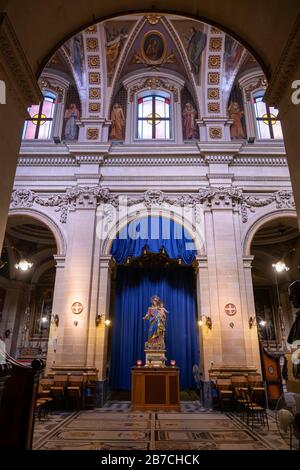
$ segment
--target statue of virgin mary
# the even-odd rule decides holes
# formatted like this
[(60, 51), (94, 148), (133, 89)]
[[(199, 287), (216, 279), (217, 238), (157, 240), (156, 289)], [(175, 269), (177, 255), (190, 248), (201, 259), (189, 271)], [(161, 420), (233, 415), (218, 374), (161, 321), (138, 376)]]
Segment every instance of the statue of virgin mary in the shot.
[(165, 343), (164, 339), (165, 335), (165, 331), (166, 317), (167, 311), (164, 307), (163, 303), (158, 296), (153, 296), (151, 299), (151, 306), (149, 307), (144, 319), (149, 321), (148, 340), (146, 344), (146, 349), (165, 349)]

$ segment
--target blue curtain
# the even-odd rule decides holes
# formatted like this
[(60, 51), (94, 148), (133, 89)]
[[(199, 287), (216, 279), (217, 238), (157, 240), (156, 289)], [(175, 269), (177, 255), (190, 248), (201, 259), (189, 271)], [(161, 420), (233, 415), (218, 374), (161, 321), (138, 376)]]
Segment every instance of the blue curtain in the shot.
[(144, 269), (119, 266), (117, 271), (116, 290), (112, 331), (112, 347), (110, 377), (110, 383), (113, 388), (131, 390), (131, 367), (136, 364), (137, 358), (145, 361), (144, 352), (144, 343), (147, 339), (148, 323), (142, 319), (145, 314), (150, 303), (150, 297), (156, 294), (163, 300), (168, 311), (166, 327), (166, 354), (168, 361), (174, 358), (180, 369), (181, 388), (186, 389), (194, 386), (192, 371), (193, 364), (198, 363), (198, 346), (196, 320), (195, 290), (194, 273), (191, 267), (179, 267), (156, 269)]
[(182, 259), (184, 264), (189, 265), (193, 262), (196, 252), (194, 241), (183, 226), (172, 220), (162, 217), (148, 217), (138, 219), (131, 222), (119, 232), (113, 243), (111, 252), (117, 263), (123, 263), (127, 257), (138, 257), (142, 255), (144, 248), (147, 248), (150, 253), (159, 253), (163, 247), (169, 258), (176, 259)]

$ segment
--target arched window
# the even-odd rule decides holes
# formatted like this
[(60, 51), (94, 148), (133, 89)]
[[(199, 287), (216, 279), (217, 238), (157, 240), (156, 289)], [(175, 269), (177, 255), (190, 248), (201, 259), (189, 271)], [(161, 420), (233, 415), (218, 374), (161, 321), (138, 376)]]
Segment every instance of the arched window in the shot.
[(137, 139), (171, 139), (170, 106), (170, 95), (160, 92), (144, 95), (137, 98)]
[(49, 91), (45, 91), (43, 94), (45, 99), (38, 105), (33, 105), (27, 110), (31, 117), (26, 120), (24, 125), (22, 138), (25, 140), (34, 139), (50, 139), (52, 136), (52, 128), (55, 108), (56, 98), (55, 94), (54, 94)]
[(280, 122), (278, 119), (278, 110), (273, 107), (269, 107), (263, 100), (263, 93), (259, 93), (254, 96), (254, 105), (256, 121), (257, 134), (259, 139), (283, 139), (282, 131)]

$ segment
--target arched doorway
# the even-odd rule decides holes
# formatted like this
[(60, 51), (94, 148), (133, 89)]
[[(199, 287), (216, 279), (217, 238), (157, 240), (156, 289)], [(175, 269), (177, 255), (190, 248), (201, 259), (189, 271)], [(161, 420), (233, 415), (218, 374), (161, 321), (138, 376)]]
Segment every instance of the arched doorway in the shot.
[(260, 346), (262, 369), (267, 386), (269, 402), (275, 404), (282, 392), (283, 384), (281, 371), (287, 346), (286, 341), (293, 322), (294, 311), (289, 299), (288, 289), (290, 284), (299, 278), (300, 272), (300, 235), (296, 217), (280, 215), (268, 218), (265, 223), (259, 224), (259, 228), (254, 235), (251, 242), (251, 253), (254, 257), (252, 265), (252, 275), (256, 320), (257, 329)]
[[(148, 322), (144, 320), (152, 296), (157, 295), (163, 302), (167, 312), (165, 339), (167, 352), (167, 364), (174, 359), (180, 368), (181, 380), (181, 389), (188, 389), (194, 386), (192, 371), (193, 365), (199, 363), (198, 342), (196, 320), (196, 298), (195, 259), (196, 253), (194, 241), (184, 228), (175, 221), (160, 216), (152, 217), (148, 216), (131, 222), (120, 231), (113, 242), (111, 252), (116, 265), (112, 276), (111, 313), (112, 324), (109, 357), (109, 382), (113, 389), (131, 390), (131, 379), (130, 375), (131, 367), (139, 360), (145, 362), (144, 349), (148, 336)], [(135, 238), (136, 233), (141, 235)]]
[(33, 215), (14, 213), (9, 216), (5, 236), (5, 240), (1, 255), (0, 290), (2, 301), (1, 324), (0, 322), (1, 335), (5, 341), (7, 352), (19, 361), (27, 363), (36, 357), (47, 358), (49, 332), (52, 319), (52, 306), (56, 271), (54, 256), (57, 252), (57, 243), (53, 233), (46, 224)]

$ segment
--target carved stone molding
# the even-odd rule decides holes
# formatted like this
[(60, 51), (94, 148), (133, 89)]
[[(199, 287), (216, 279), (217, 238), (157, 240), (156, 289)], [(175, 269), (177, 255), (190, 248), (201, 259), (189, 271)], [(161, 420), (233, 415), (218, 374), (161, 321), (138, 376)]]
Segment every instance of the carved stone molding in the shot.
[(54, 195), (48, 197), (40, 196), (36, 193), (27, 189), (20, 189), (13, 191), (11, 199), (11, 207), (16, 208), (27, 208), (31, 207), (35, 204), (45, 207), (55, 207), (55, 211), (60, 213), (60, 219), (61, 223), (66, 223), (69, 210), (79, 208), (93, 208), (101, 202), (108, 203), (116, 207), (118, 206), (117, 196), (110, 193), (109, 189), (100, 187), (82, 187), (76, 186), (67, 190), (66, 193)]
[[(158, 189), (152, 189), (145, 191), (142, 195), (125, 197), (125, 204), (131, 207), (142, 203), (146, 208), (160, 207), (165, 204), (170, 206), (185, 207), (191, 207), (195, 209), (201, 205), (204, 210), (227, 209), (232, 209), (240, 212), (243, 224), (248, 222), (249, 212), (254, 212), (258, 208), (264, 207), (274, 203), (277, 209), (295, 209), (295, 204), (292, 192), (284, 190), (275, 192), (266, 197), (262, 197), (258, 195), (248, 195), (244, 194), (242, 188), (237, 188), (232, 187), (206, 188), (200, 188), (198, 192), (191, 194), (182, 194), (180, 195), (168, 194)], [(123, 204), (118, 194), (114, 194), (107, 188), (101, 186), (89, 187), (74, 186), (70, 188), (63, 194), (52, 195), (48, 197), (42, 196), (28, 189), (17, 189), (12, 193), (11, 204), (11, 208), (29, 208), (36, 204), (45, 207), (54, 207), (56, 212), (60, 212), (60, 221), (66, 224), (68, 211), (78, 209), (93, 209), (101, 203), (117, 208)], [(109, 209), (106, 214), (109, 215)]]
[(148, 78), (141, 83), (135, 85), (130, 88), (130, 102), (133, 102), (135, 94), (141, 90), (146, 89), (163, 89), (167, 90), (173, 94), (174, 98), (174, 102), (178, 102), (178, 88), (173, 85), (168, 83), (167, 81), (160, 78), (153, 77), (149, 78)]
[(287, 88), (294, 78), (294, 74), (299, 65), (300, 57), (300, 13), (297, 17), (284, 49), (275, 70), (272, 75), (270, 82), (265, 94), (265, 100), (270, 106), (274, 106), (278, 108), (280, 103)]
[(0, 16), (0, 62), (8, 88), (12, 89), (12, 94), (20, 104), (25, 114), (28, 107), (33, 104), (37, 104), (43, 99), (35, 77), (28, 62), (18, 39), (8, 18), (7, 14), (3, 13)]

